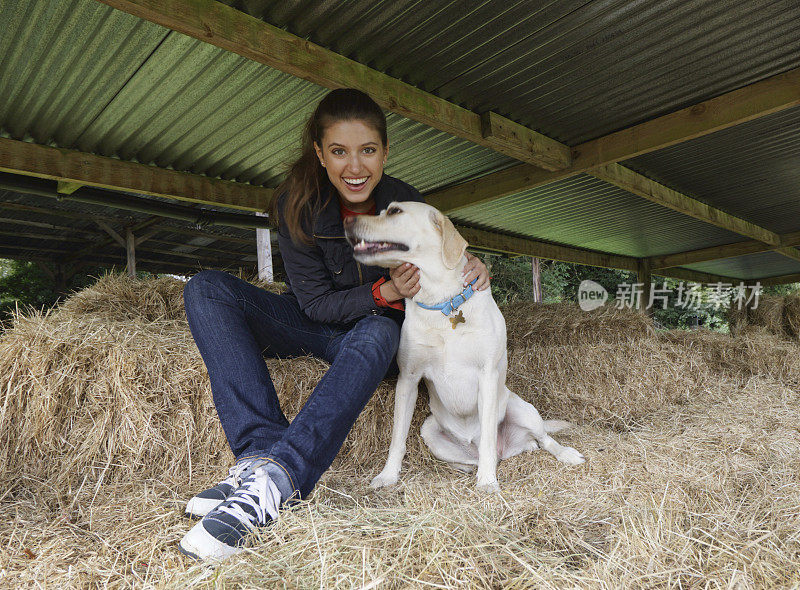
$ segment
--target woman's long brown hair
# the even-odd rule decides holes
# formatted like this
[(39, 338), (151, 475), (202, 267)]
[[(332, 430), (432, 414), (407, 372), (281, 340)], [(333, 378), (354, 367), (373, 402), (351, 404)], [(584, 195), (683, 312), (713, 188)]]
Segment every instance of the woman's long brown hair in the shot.
[[(341, 121), (354, 120), (362, 121), (377, 131), (385, 149), (388, 143), (385, 116), (379, 105), (365, 93), (356, 89), (347, 88), (332, 90), (322, 99), (306, 124), (302, 139), (302, 154), (289, 168), (288, 176), (275, 190), (271, 211), (271, 216), (277, 224), (278, 216), (284, 221), (294, 242), (309, 244), (313, 243), (312, 237), (308, 235), (303, 227), (303, 221), (311, 221), (314, 211), (324, 205), (320, 200), (320, 188), (329, 182), (326, 171), (321, 165), (314, 149), (314, 143), (322, 147), (322, 137), (328, 126)], [(277, 197), (284, 194), (280, 211)]]

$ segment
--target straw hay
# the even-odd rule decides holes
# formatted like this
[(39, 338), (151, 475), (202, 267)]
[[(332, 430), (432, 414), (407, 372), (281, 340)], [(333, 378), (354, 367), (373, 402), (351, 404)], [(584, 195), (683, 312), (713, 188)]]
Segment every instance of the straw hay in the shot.
[[(542, 452), (516, 457), (500, 464), (501, 497), (476, 494), (472, 480), (432, 459), (417, 435), (426, 397), (420, 396), (400, 486), (374, 493), (367, 484), (383, 464), (391, 426), (392, 382), (382, 384), (310, 500), (262, 533), (252, 552), (215, 570), (189, 563), (174, 548), (191, 524), (180, 516), (187, 497), (223, 476), (230, 458), (211, 403), (206, 374), (180, 311), (180, 283), (107, 278), (100, 285), (76, 295), (55, 312), (19, 317), (0, 341), (0, 467), (4, 492), (0, 496), (0, 586), (102, 587), (361, 587), (614, 588), (691, 587), (786, 588), (800, 585), (800, 447), (796, 427), (800, 422), (798, 346), (768, 333), (745, 339), (699, 331), (655, 333), (639, 313), (598, 315), (595, 330), (582, 311), (564, 305), (543, 322), (550, 309), (508, 310), (511, 388), (535, 403), (545, 417), (566, 417), (581, 425), (558, 438), (584, 452), (590, 462), (577, 468), (563, 466)], [(320, 360), (268, 361), (288, 417), (293, 416), (326, 367)]]
[(754, 309), (749, 306), (732, 306), (727, 313), (727, 317), (731, 334), (735, 336), (761, 332), (789, 338), (800, 341), (800, 296), (796, 295), (775, 296), (769, 295), (761, 295), (758, 301), (758, 306)]

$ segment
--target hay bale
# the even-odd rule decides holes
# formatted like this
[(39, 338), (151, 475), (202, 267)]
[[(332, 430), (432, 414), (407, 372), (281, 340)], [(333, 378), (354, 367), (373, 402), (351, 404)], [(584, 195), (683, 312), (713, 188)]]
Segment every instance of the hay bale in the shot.
[(764, 327), (769, 333), (781, 336), (786, 334), (784, 327), (784, 298), (780, 296), (776, 296), (762, 295), (759, 299), (758, 306), (754, 310), (751, 306), (747, 311), (747, 320), (749, 325), (760, 326)]
[[(310, 500), (264, 532), (255, 550), (218, 569), (213, 582), (232, 587), (310, 586), (409, 587), (435, 584), (442, 587), (626, 587), (651, 586), (790, 587), (798, 585), (800, 478), (800, 441), (795, 435), (800, 413), (800, 348), (761, 329), (746, 339), (705, 332), (654, 332), (641, 315), (608, 317), (595, 327), (578, 307), (535, 310), (505, 309), (509, 331), (509, 382), (516, 392), (535, 403), (545, 417), (566, 418), (584, 425), (558, 439), (585, 452), (590, 462), (578, 468), (563, 466), (545, 453), (526, 454), (500, 463), (502, 497), (477, 495), (472, 477), (456, 473), (431, 457), (417, 434), (427, 412), (424, 392), (419, 397), (400, 486), (373, 494), (367, 484), (384, 462), (391, 429), (394, 382), (381, 384)], [(188, 495), (219, 479), (231, 459), (214, 410), (205, 371), (181, 311), (179, 284), (150, 283), (159, 295), (147, 294), (148, 280), (132, 285), (119, 276), (120, 296), (115, 300), (113, 279), (50, 313), (16, 317), (14, 326), (0, 338), (0, 468), (4, 490), (0, 523), (0, 583), (15, 587), (194, 587), (208, 583), (206, 570), (182, 559), (173, 546), (191, 524), (179, 517)], [(268, 362), (286, 415), (293, 417), (328, 366), (315, 358)]]
[(783, 313), (784, 311), (784, 331), (789, 337), (796, 340), (800, 340), (800, 296), (796, 295), (788, 295), (784, 297)]
[(651, 337), (655, 334), (652, 321), (647, 315), (628, 308), (618, 309), (612, 306), (604, 306), (591, 311), (584, 311), (575, 303), (542, 304), (538, 303), (522, 303), (502, 306), (501, 309), (506, 321), (509, 348), (539, 344), (555, 345), (559, 344), (590, 345), (601, 343), (619, 343)]
[(90, 315), (110, 321), (142, 320), (149, 321), (185, 319), (182, 294), (185, 281), (172, 277), (164, 277), (142, 280), (118, 274), (108, 274), (99, 278), (94, 284), (75, 293), (58, 306), (55, 313), (66, 321), (71, 317)]
[(737, 336), (741, 335), (748, 324), (748, 308), (743, 305), (730, 305), (725, 311), (725, 317), (729, 326), (729, 333), (733, 336)]

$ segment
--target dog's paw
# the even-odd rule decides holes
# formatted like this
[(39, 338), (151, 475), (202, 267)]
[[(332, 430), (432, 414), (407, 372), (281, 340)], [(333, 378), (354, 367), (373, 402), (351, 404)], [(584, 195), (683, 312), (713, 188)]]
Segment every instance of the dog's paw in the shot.
[(496, 479), (492, 481), (480, 482), (477, 483), (476, 487), (480, 492), (488, 494), (494, 494), (500, 492), (500, 488), (499, 484)]
[(397, 483), (399, 479), (399, 473), (390, 473), (382, 472), (374, 477), (371, 482), (370, 485), (373, 489), (377, 489), (388, 486), (393, 485)]
[(564, 447), (557, 453), (556, 458), (560, 461), (572, 465), (577, 465), (585, 462), (585, 457), (577, 450), (571, 447)]

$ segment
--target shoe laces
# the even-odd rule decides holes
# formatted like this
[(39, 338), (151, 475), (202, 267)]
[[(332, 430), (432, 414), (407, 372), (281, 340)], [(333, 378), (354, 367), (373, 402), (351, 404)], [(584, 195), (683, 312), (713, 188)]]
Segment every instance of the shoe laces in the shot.
[[(281, 496), (277, 487), (271, 479), (263, 466), (259, 466), (254, 469), (252, 474), (242, 481), (240, 486), (236, 489), (226, 502), (219, 506), (217, 510), (230, 514), (250, 528), (266, 524), (268, 515), (272, 520), (277, 519)], [(252, 508), (252, 512), (244, 508), (246, 507)]]
[(241, 483), (243, 474), (250, 469), (252, 466), (250, 461), (243, 461), (233, 465), (229, 470), (229, 475), (220, 483), (227, 483), (235, 488), (237, 488)]

